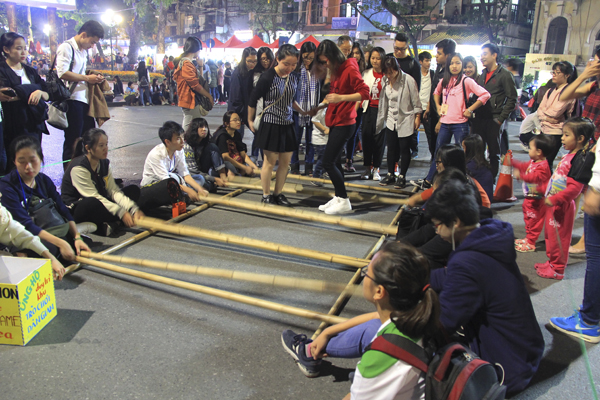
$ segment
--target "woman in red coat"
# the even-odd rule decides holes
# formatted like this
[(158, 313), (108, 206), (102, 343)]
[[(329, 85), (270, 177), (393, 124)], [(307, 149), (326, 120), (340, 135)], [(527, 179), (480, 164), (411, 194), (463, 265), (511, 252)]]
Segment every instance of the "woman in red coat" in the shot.
[(346, 143), (355, 131), (356, 115), (356, 102), (367, 100), (369, 96), (369, 88), (364, 82), (355, 58), (346, 58), (333, 41), (323, 40), (316, 50), (316, 61), (313, 66), (314, 73), (318, 76), (323, 77), (328, 74), (330, 78), (330, 91), (324, 100), (327, 104), (326, 125), (330, 130), (328, 141), (323, 157), (323, 166), (329, 175), (335, 189), (335, 197), (318, 209), (328, 214), (342, 214), (350, 212), (352, 208), (345, 189), (343, 169), (339, 160)]

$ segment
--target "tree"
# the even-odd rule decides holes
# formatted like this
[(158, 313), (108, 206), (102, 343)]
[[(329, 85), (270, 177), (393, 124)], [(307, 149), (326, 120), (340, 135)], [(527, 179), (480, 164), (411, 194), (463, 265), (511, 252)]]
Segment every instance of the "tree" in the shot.
[[(281, 1), (273, 0), (239, 0), (237, 3), (243, 12), (252, 13), (252, 17), (250, 22), (253, 30), (258, 33), (265, 33), (271, 40), (276, 40), (276, 31), (290, 31), (292, 36), (297, 31), (302, 29), (305, 23), (304, 18), (300, 15), (296, 16), (293, 11), (286, 11), (287, 8), (292, 9), (294, 4), (294, 0), (285, 0)], [(283, 13), (280, 8), (283, 8)]]
[(482, 29), (486, 32), (489, 42), (500, 44), (499, 35), (508, 24), (508, 19), (506, 13), (511, 3), (511, 0), (480, 0), (479, 4), (473, 4), (472, 8), (466, 14), (466, 20), (469, 25)]
[[(17, 26), (16, 31), (26, 37), (28, 37), (29, 28), (29, 24), (27, 20), (27, 7), (23, 6), (15, 5), (14, 7), (16, 16)], [(0, 34), (2, 34), (10, 31), (8, 18), (8, 14), (7, 5), (4, 3), (0, 3)]]
[[(402, 32), (406, 33), (412, 46), (414, 55), (418, 55), (417, 39), (425, 26), (431, 22), (432, 18), (432, 14), (436, 11), (440, 1), (438, 0), (432, 7), (425, 4), (427, 2), (417, 1), (419, 2), (412, 1), (412, 3), (406, 0), (395, 1), (383, 0), (363, 0), (361, 4), (354, 2), (350, 4), (368, 21), (377, 28), (385, 32)], [(389, 24), (384, 24), (374, 20), (374, 16), (383, 12), (389, 12), (397, 19), (399, 26), (393, 26)]]

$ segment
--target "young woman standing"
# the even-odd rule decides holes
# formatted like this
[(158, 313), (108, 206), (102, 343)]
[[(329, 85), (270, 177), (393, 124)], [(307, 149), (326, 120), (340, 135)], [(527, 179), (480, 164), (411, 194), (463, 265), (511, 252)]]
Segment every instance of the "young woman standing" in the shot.
[[(3, 90), (0, 99), (4, 113), (3, 121), (4, 142), (0, 144), (0, 153), (4, 154), (4, 149), (8, 150), (13, 140), (19, 136), (26, 135), (36, 137), (41, 144), (42, 138), (42, 133), (49, 134), (44, 121), (47, 108), (45, 101), (49, 99), (45, 82), (32, 67), (26, 65), (27, 47), (25, 39), (20, 34), (9, 32), (2, 35), (0, 39), (0, 86)], [(8, 169), (12, 168), (12, 163), (8, 163)], [(1, 164), (6, 164), (5, 158)], [(0, 168), (1, 173), (5, 168)]]
[(364, 82), (360, 73), (357, 61), (352, 57), (347, 59), (335, 43), (329, 40), (323, 40), (317, 49), (314, 69), (316, 76), (324, 78), (328, 72), (331, 78), (330, 87), (330, 92), (325, 99), (327, 104), (326, 125), (330, 130), (329, 136), (323, 159), (323, 164), (335, 188), (335, 198), (318, 208), (328, 214), (341, 214), (350, 212), (352, 208), (346, 192), (342, 165), (338, 161), (347, 142), (355, 132), (356, 114), (356, 102), (367, 100), (369, 96), (369, 88)]
[[(354, 134), (350, 138), (347, 142), (345, 148), (346, 158), (346, 162), (344, 166), (344, 171), (348, 173), (355, 173), (356, 171), (353, 165), (353, 159), (355, 152), (357, 139), (360, 135), (362, 123), (363, 111), (362, 102), (356, 102), (356, 108), (357, 114)], [(370, 59), (365, 58), (365, 54), (359, 42), (353, 42), (352, 48), (351, 57), (355, 58), (358, 64), (360, 73), (364, 75)]]
[(207, 112), (198, 104), (196, 104), (195, 98), (196, 92), (208, 98), (211, 103), (214, 104), (214, 100), (211, 95), (200, 83), (198, 76), (199, 73), (192, 61), (197, 58), (202, 48), (201, 41), (195, 37), (188, 37), (184, 45), (183, 54), (175, 60), (176, 69), (173, 75), (177, 83), (178, 104), (181, 108), (184, 116), (182, 126), (185, 131), (193, 119), (203, 117)]
[[(434, 129), (438, 134), (436, 144), (436, 152), (442, 145), (450, 143), (453, 135), (456, 144), (461, 145), (463, 140), (469, 133), (469, 118), (473, 117), (475, 111), (490, 99), (490, 93), (478, 84), (471, 78), (465, 76), (463, 72), (463, 59), (459, 53), (454, 53), (447, 58), (446, 66), (443, 79), (438, 84), (434, 92), (434, 103), (441, 118)], [(426, 180), (428, 184), (432, 182), (436, 167), (435, 162), (432, 162)], [(467, 107), (467, 99), (472, 95), (478, 96), (477, 101), (472, 105)]]
[(384, 75), (382, 68), (385, 57), (385, 51), (382, 47), (377, 47), (372, 50), (370, 57), (369, 68), (364, 72), (363, 77), (365, 84), (370, 88), (369, 99), (362, 102), (363, 117), (362, 118), (362, 133), (363, 161), (366, 171), (361, 179), (380, 181), (379, 170), (381, 166), (385, 144), (385, 135), (376, 131), (377, 114), (381, 95), (382, 95), (382, 84)]
[[(411, 161), (411, 136), (420, 125), (422, 107), (416, 82), (412, 77), (402, 71), (395, 57), (387, 56), (383, 64), (384, 75), (379, 108), (378, 107), (376, 132), (385, 135), (388, 147), (387, 159), (388, 173), (380, 182), (381, 186), (393, 184), (398, 188), (403, 188), (407, 185), (405, 177)], [(400, 173), (396, 181), (395, 172), (395, 165), (400, 159)]]
[[(298, 83), (298, 76), (292, 73), (296, 68), (298, 61), (298, 50), (292, 45), (286, 44), (281, 46), (277, 54), (277, 65), (262, 74), (250, 97), (248, 108), (248, 113), (250, 128), (257, 135), (258, 147), (264, 151), (264, 157), (261, 175), (263, 194), (262, 202), (287, 206), (292, 205), (283, 194), (282, 190), (286, 179), (293, 151), (297, 146), (293, 117), (293, 110), (297, 111), (302, 115), (307, 115), (295, 100)], [(264, 107), (258, 130), (254, 128), (254, 121), (257, 102), (262, 97), (264, 102)], [(278, 160), (279, 162), (276, 177), (275, 187), (273, 195), (269, 194), (273, 168)]]
[[(319, 102), (319, 80), (310, 72), (314, 61), (316, 48), (315, 44), (311, 42), (306, 42), (301, 46), (300, 53), (300, 61), (295, 71), (299, 76), (299, 84), (296, 98), (301, 108), (305, 110), (310, 110), (318, 106)], [(306, 145), (305, 152), (305, 175), (312, 175), (315, 153), (312, 141), (312, 135), (313, 127), (310, 115), (305, 116), (301, 116), (295, 114), (294, 119), (296, 127), (296, 139), (298, 147), (293, 152), (291, 163), (291, 174), (300, 174), (299, 156), (298, 155), (303, 133), (305, 132), (305, 141)]]
[(239, 115), (242, 120), (240, 134), (243, 140), (244, 132), (244, 125), (249, 126), (248, 117), (248, 103), (253, 87), (253, 74), (252, 72), (257, 65), (258, 60), (257, 56), (257, 52), (253, 47), (248, 47), (243, 50), (241, 61), (233, 72), (231, 78), (228, 105), (227, 111), (233, 111)]

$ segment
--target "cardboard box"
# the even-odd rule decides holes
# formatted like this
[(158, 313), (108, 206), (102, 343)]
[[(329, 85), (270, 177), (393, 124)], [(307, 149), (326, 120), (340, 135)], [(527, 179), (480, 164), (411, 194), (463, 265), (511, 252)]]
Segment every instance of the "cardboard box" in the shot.
[(51, 264), (50, 260), (43, 259), (8, 257), (0, 257), (0, 344), (19, 345), (25, 345), (45, 326), (57, 315), (54, 286)]

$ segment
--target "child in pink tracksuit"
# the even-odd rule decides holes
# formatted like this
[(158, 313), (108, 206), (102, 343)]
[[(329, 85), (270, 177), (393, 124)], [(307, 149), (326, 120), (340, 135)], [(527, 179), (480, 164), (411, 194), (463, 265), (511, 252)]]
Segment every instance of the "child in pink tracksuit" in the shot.
[(526, 238), (515, 240), (515, 249), (520, 252), (532, 252), (536, 249), (535, 244), (543, 228), (544, 224), (547, 207), (544, 202), (544, 195), (551, 176), (550, 168), (546, 159), (546, 154), (550, 154), (553, 144), (552, 140), (546, 135), (535, 135), (529, 143), (529, 155), (531, 160), (528, 162), (521, 162), (517, 160), (513, 160), (513, 166), (515, 169), (513, 173), (515, 178), (523, 181), (523, 190), (525, 197), (523, 204), (523, 210), (526, 234)]
[(562, 280), (564, 276), (564, 272), (568, 259), (568, 250), (571, 240), (575, 211), (575, 198), (582, 192), (584, 185), (568, 177), (572, 161), (578, 151), (585, 148), (596, 128), (589, 119), (578, 117), (567, 120), (563, 126), (563, 134), (561, 140), (563, 146), (569, 153), (562, 158), (547, 187), (545, 203), (547, 206), (544, 229), (545, 233), (546, 251), (549, 260), (544, 263), (536, 263), (535, 268), (538, 275), (544, 278)]

